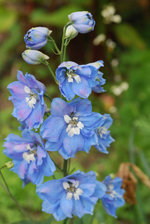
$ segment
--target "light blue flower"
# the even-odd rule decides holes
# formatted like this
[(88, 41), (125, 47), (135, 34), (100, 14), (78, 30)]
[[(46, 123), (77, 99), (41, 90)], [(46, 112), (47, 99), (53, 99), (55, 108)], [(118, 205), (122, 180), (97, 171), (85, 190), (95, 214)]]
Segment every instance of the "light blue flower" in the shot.
[(105, 79), (102, 78), (102, 74), (98, 69), (103, 66), (103, 60), (102, 62), (101, 60), (96, 62), (87, 64), (88, 65), (78, 65), (77, 63), (70, 61), (61, 63), (57, 69), (56, 72), (56, 77), (59, 83), (59, 87), (62, 94), (67, 100), (72, 100), (75, 96), (75, 95), (79, 96), (83, 98), (88, 98), (88, 97), (91, 93), (92, 89), (96, 92), (104, 92), (104, 90), (102, 86), (105, 82)]
[(17, 174), (22, 180), (25, 186), (28, 182), (31, 182), (35, 184), (39, 184), (43, 182), (44, 175), (45, 176), (51, 176), (55, 170), (55, 166), (48, 153), (45, 149), (45, 146), (43, 141), (38, 133), (34, 133), (33, 131), (25, 130), (22, 133), (22, 137), (18, 136), (19, 135), (9, 134), (8, 136), (5, 140), (4, 146), (5, 148), (3, 152), (6, 155), (12, 159), (13, 159), (14, 166), (11, 170)]
[(25, 50), (22, 54), (22, 58), (25, 59), (23, 60), (29, 64), (40, 64), (49, 59), (49, 56), (48, 56), (37, 50)]
[(52, 31), (45, 27), (36, 27), (29, 29), (24, 38), (26, 45), (27, 48), (31, 48), (32, 49), (37, 50), (41, 48), (46, 45), (48, 36), (52, 33)]
[(48, 181), (43, 184), (38, 186), (37, 189), (37, 193), (39, 197), (43, 200), (42, 209), (45, 212), (53, 215), (57, 221), (63, 220), (64, 219), (68, 217), (68, 218), (72, 218), (72, 215), (78, 216), (80, 218), (85, 214), (93, 214), (93, 211), (96, 203), (99, 198), (102, 198), (105, 193), (106, 189), (105, 185), (100, 182), (96, 180), (96, 176), (94, 172), (92, 171), (86, 173), (79, 171), (78, 171), (73, 174), (65, 177), (61, 179)]
[(93, 18), (92, 14), (87, 11), (77, 11), (79, 12), (74, 12), (69, 15), (68, 16), (69, 20), (73, 23), (72, 24), (76, 30), (80, 33), (87, 33), (94, 30), (95, 22)]
[(108, 129), (111, 125), (113, 120), (112, 119), (109, 114), (104, 114), (101, 119), (101, 123), (99, 127), (96, 130), (96, 132), (98, 140), (96, 146), (95, 144), (96, 149), (97, 149), (101, 152), (108, 154), (107, 147), (111, 146), (109, 145), (115, 140), (111, 137), (110, 132)]
[(123, 198), (124, 192), (125, 192), (121, 187), (122, 183), (122, 179), (118, 177), (117, 177), (113, 179), (112, 180), (110, 176), (107, 176), (103, 182), (105, 184), (106, 188), (106, 192), (104, 196), (102, 198), (102, 203), (105, 210), (108, 214), (113, 216), (117, 218), (116, 213), (117, 208), (123, 206), (125, 202)]
[(18, 70), (17, 77), (18, 81), (13, 82), (6, 87), (8, 88), (12, 96), (8, 97), (13, 103), (14, 105), (13, 116), (17, 118), (20, 122), (24, 124), (25, 127), (30, 129), (34, 128), (38, 128), (43, 121), (43, 117), (45, 112), (45, 106), (44, 99), (45, 87), (41, 82), (37, 81), (35, 77), (34, 76), (27, 73), (26, 72), (25, 77), (22, 72)]
[(100, 125), (102, 115), (98, 113), (92, 112), (92, 107), (91, 102), (87, 99), (82, 100), (79, 98), (74, 99), (72, 102), (68, 103), (60, 98), (54, 98), (51, 104), (51, 115), (46, 119), (42, 125), (40, 130), (41, 136), (47, 140), (46, 147), (47, 150), (54, 151), (58, 150), (61, 155), (62, 155), (64, 159), (67, 159), (75, 156), (76, 152), (81, 151), (89, 152), (92, 145), (96, 145), (97, 141), (97, 136), (94, 130)]

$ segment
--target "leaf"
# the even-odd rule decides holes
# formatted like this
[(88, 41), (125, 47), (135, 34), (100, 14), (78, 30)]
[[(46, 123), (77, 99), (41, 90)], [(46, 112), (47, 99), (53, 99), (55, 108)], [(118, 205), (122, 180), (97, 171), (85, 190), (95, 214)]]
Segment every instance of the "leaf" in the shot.
[(142, 49), (146, 48), (146, 46), (143, 40), (135, 28), (128, 24), (124, 24), (126, 23), (122, 24), (116, 25), (114, 30), (117, 38), (119, 42), (125, 46), (126, 47), (130, 47), (135, 48)]
[(2, 8), (1, 6), (0, 11), (0, 32), (4, 32), (10, 29), (15, 23), (17, 19), (17, 14), (16, 12), (11, 10), (11, 11), (5, 8)]
[(68, 15), (73, 12), (81, 10), (82, 9), (78, 6), (74, 5), (67, 5), (69, 6), (65, 6), (53, 12), (47, 12), (41, 9), (37, 9), (33, 11), (30, 18), (31, 22), (36, 25), (42, 24), (43, 25), (52, 25), (60, 27), (64, 26), (68, 21)]

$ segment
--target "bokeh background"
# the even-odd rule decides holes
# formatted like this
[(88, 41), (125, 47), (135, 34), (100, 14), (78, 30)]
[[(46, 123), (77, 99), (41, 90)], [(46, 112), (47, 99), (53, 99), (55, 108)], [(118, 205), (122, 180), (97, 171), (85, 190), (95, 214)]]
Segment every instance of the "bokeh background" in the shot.
[[(73, 11), (87, 10), (92, 13), (96, 21), (96, 26), (93, 32), (83, 35), (79, 34), (76, 38), (71, 41), (67, 51), (67, 60), (71, 60), (80, 64), (84, 64), (98, 60), (104, 60), (104, 67), (102, 71), (107, 82), (105, 86), (106, 92), (102, 94), (93, 94), (89, 97), (92, 102), (94, 111), (102, 113), (110, 113), (114, 120), (111, 130), (112, 135), (115, 141), (109, 149), (110, 153), (106, 155), (100, 153), (93, 148), (89, 154), (79, 152), (74, 160), (72, 160), (72, 167), (86, 171), (92, 170), (96, 171), (99, 180), (103, 180), (105, 176), (109, 174), (116, 175), (121, 165), (119, 173), (124, 179), (124, 186), (127, 190), (126, 199), (128, 203), (117, 211), (118, 219), (115, 219), (107, 215), (101, 205), (96, 205), (96, 212), (94, 217), (86, 216), (81, 220), (75, 218), (74, 223), (99, 224), (146, 224), (150, 223), (150, 187), (149, 181), (150, 173), (150, 64), (150, 0), (144, 0), (72, 0), (0, 0), (0, 166), (10, 159), (2, 154), (4, 140), (9, 133), (20, 134), (18, 129), (19, 123), (11, 115), (13, 108), (12, 103), (8, 101), (9, 93), (7, 89), (7, 85), (16, 79), (17, 70), (30, 73), (34, 75), (47, 86), (47, 92), (51, 98), (59, 96), (59, 91), (48, 71), (44, 65), (28, 65), (22, 60), (21, 55), (25, 48), (24, 35), (29, 28), (36, 26), (45, 26), (53, 30), (52, 34), (59, 46), (61, 41), (62, 29), (68, 20), (67, 15)], [(29, 184), (22, 189), (22, 183), (17, 175), (6, 169), (2, 171), (14, 196), (24, 208), (37, 223), (57, 223), (49, 215), (41, 212), (41, 201), (35, 193), (35, 186)], [(0, 224), (21, 223), (28, 223), (18, 221), (27, 219), (20, 212), (4, 190), (0, 187)], [(102, 15), (102, 10), (109, 5), (113, 5), (116, 9), (115, 15), (119, 15), (120, 20), (107, 22)], [(50, 62), (53, 69), (55, 70), (59, 64), (59, 58), (53, 54), (52, 46), (49, 44), (41, 50), (46, 54), (50, 55)], [(128, 163), (136, 164), (140, 171), (135, 173), (132, 169), (128, 170)], [(62, 161), (57, 152), (54, 157), (61, 166)], [(47, 101), (49, 108), (51, 104)]]

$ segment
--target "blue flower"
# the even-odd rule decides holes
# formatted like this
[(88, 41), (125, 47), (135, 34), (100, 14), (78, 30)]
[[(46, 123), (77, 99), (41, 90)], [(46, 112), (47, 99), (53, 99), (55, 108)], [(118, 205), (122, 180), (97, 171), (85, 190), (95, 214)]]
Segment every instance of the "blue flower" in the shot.
[(94, 30), (95, 22), (93, 18), (92, 14), (87, 11), (77, 11), (79, 12), (70, 13), (72, 14), (68, 15), (69, 20), (73, 23), (72, 24), (76, 30), (80, 33), (87, 33)]
[(67, 217), (72, 218), (72, 215), (78, 216), (80, 218), (85, 214), (93, 214), (94, 207), (98, 199), (103, 197), (104, 194), (106, 189), (104, 184), (96, 180), (96, 176), (94, 172), (92, 171), (86, 173), (79, 171), (78, 171), (73, 174), (65, 177), (61, 179), (48, 181), (43, 184), (38, 186), (37, 189), (37, 193), (39, 197), (43, 200), (42, 209), (45, 213), (53, 214), (56, 220), (59, 221), (64, 219)]
[(91, 146), (96, 145), (97, 139), (96, 135), (95, 130), (100, 124), (102, 115), (98, 113), (92, 112), (92, 107), (91, 102), (87, 99), (82, 100), (79, 98), (74, 99), (72, 102), (68, 103), (63, 100), (59, 98), (54, 98), (51, 104), (51, 115), (44, 122), (41, 127), (41, 136), (47, 140), (46, 147), (47, 150), (54, 151), (58, 150), (61, 155), (62, 155), (64, 159), (67, 159), (75, 156), (76, 152), (81, 151), (89, 152)]
[(115, 140), (111, 137), (110, 132), (109, 130), (108, 132), (108, 129), (111, 125), (113, 120), (112, 119), (109, 114), (104, 114), (102, 117), (100, 126), (96, 129), (96, 133), (98, 138), (98, 141), (96, 145), (95, 144), (96, 149), (97, 149), (101, 152), (108, 154), (107, 147), (111, 146), (109, 145)]
[(45, 148), (44, 142), (43, 141), (38, 133), (35, 133), (26, 129), (22, 133), (22, 137), (13, 134), (9, 134), (4, 144), (5, 149), (4, 149), (3, 153), (12, 159), (13, 159), (14, 166), (11, 170), (17, 174), (23, 181), (24, 185), (28, 183), (29, 182), (31, 182), (35, 184), (39, 184), (43, 182), (44, 175), (45, 176), (51, 176), (55, 170), (55, 166), (48, 153)]
[(23, 60), (29, 64), (40, 64), (49, 59), (49, 56), (48, 56), (37, 50), (25, 50), (22, 54), (22, 58), (25, 59)]
[(41, 48), (46, 45), (48, 36), (50, 35), (52, 31), (45, 27), (37, 27), (29, 29), (24, 38), (26, 45), (27, 48), (29, 48), (37, 50)]
[(37, 81), (35, 77), (34, 76), (27, 73), (26, 72), (25, 77), (22, 72), (18, 71), (17, 77), (18, 81), (16, 81), (8, 85), (7, 89), (8, 88), (12, 96), (8, 97), (13, 103), (14, 105), (13, 116), (17, 118), (20, 122), (24, 124), (25, 127), (30, 129), (34, 128), (38, 128), (43, 121), (43, 117), (45, 112), (45, 105), (43, 96), (44, 96), (45, 91), (45, 87), (41, 82)]
[(117, 177), (113, 179), (112, 180), (110, 176), (107, 176), (103, 182), (105, 184), (106, 188), (106, 192), (105, 194), (102, 198), (102, 203), (105, 210), (108, 214), (113, 216), (117, 218), (116, 213), (117, 208), (123, 206), (125, 202), (123, 198), (123, 195), (125, 191), (121, 188), (122, 183), (122, 179), (118, 177)]
[(102, 73), (97, 70), (102, 66), (103, 66), (103, 61), (99, 61), (85, 65), (78, 65), (77, 63), (70, 61), (66, 62), (64, 62), (60, 64), (56, 71), (56, 77), (59, 82), (59, 87), (62, 94), (67, 100), (71, 100), (72, 99), (77, 95), (83, 98), (88, 98), (88, 97), (91, 93), (92, 89), (96, 92), (104, 92), (102, 85), (106, 82), (105, 81), (102, 77)]

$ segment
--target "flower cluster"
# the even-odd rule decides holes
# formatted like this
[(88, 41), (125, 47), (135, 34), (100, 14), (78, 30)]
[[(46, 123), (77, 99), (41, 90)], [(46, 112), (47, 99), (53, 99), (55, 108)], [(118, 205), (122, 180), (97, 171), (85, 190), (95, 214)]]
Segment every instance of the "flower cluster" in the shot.
[[(72, 218), (72, 214), (80, 218), (85, 214), (93, 214), (94, 208), (98, 200), (100, 199), (106, 212), (116, 218), (116, 209), (124, 204), (123, 194), (124, 192), (121, 188), (122, 181), (119, 177), (112, 180), (110, 176), (106, 177), (102, 183), (96, 179), (96, 174), (92, 171), (85, 173), (78, 170), (73, 174), (67, 168), (67, 160), (74, 157), (79, 150), (88, 153), (93, 145), (100, 152), (108, 154), (107, 149), (114, 140), (110, 134), (109, 128), (112, 123), (112, 119), (109, 114), (102, 114), (92, 111), (92, 105), (88, 98), (92, 91), (99, 93), (104, 92), (103, 86), (105, 81), (103, 73), (98, 70), (104, 66), (103, 61), (101, 60), (83, 65), (79, 65), (71, 61), (63, 61), (56, 70), (56, 75), (54, 74), (47, 61), (49, 57), (38, 50), (48, 43), (48, 39), (52, 41), (58, 54), (63, 60), (65, 52), (64, 49), (72, 38), (78, 33), (88, 33), (94, 29), (95, 22), (90, 12), (82, 12), (75, 12), (69, 15), (69, 22), (65, 27), (62, 40), (62, 50), (59, 50), (54, 40), (50, 35), (52, 31), (44, 27), (38, 27), (30, 29), (25, 36), (26, 47), (31, 49), (24, 51), (22, 55), (24, 60), (30, 64), (35, 64), (44, 63), (49, 69), (59, 87), (61, 94), (66, 98), (54, 98), (51, 103), (50, 113), (47, 113), (47, 107), (44, 101), (44, 96), (47, 96), (46, 90), (45, 86), (32, 75), (27, 73), (25, 75), (19, 70), (17, 76), (18, 81), (15, 81), (7, 86), (11, 94), (9, 99), (14, 103), (14, 109), (12, 114), (21, 123), (22, 137), (17, 135), (11, 134), (5, 139), (4, 148), (4, 154), (12, 159), (14, 165), (11, 170), (19, 176), (25, 185), (30, 182), (37, 185), (37, 194), (43, 200), (42, 209), (45, 213), (53, 214), (57, 222), (66, 218)], [(57, 166), (61, 172), (63, 171), (64, 177), (60, 179), (51, 179), (43, 184), (44, 176), (53, 176), (56, 169), (55, 163), (50, 157), (49, 152), (58, 151), (64, 159), (64, 165), (63, 169)]]

